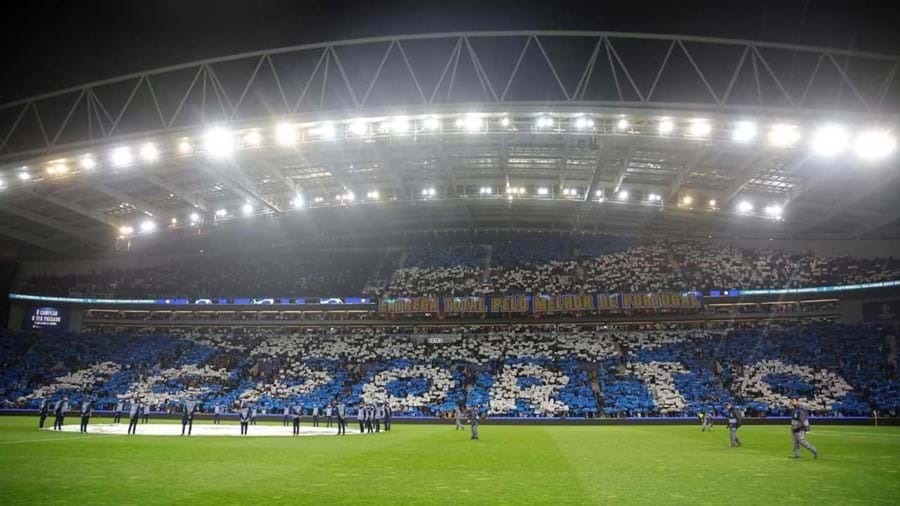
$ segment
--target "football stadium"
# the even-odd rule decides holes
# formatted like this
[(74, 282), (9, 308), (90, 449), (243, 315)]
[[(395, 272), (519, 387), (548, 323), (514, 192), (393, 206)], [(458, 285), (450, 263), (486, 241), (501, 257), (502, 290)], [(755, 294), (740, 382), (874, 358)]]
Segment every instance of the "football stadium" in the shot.
[(480, 30), (328, 39), (169, 64), (8, 101), (0, 106), (0, 491), (3, 504), (387, 504), (764, 504), (896, 504), (900, 493), (900, 379), (897, 336), (900, 317), (900, 46), (891, 52), (736, 37), (602, 30)]

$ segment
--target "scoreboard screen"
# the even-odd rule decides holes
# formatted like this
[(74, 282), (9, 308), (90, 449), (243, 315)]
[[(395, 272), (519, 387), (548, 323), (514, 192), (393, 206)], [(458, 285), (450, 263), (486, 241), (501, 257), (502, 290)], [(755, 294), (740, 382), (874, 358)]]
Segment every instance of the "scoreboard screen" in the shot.
[(33, 307), (27, 314), (24, 327), (28, 329), (37, 330), (65, 330), (68, 325), (67, 317), (68, 315), (68, 310), (57, 307), (43, 306), (39, 307)]

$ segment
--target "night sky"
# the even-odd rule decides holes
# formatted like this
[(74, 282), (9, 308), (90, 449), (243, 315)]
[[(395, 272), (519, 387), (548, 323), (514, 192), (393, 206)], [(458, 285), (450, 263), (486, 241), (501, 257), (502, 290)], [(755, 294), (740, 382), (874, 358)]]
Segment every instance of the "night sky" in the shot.
[(555, 29), (671, 33), (753, 39), (900, 54), (900, 2), (853, 0), (663, 1), (557, 1), (535, 2), (498, 0), (394, 1), (239, 1), (235, 0), (95, 1), (85, 0), (63, 2), (28, 1), (19, 5), (20, 12), (4, 14), (2, 37), (4, 79), (0, 80), (0, 102), (127, 73), (209, 57), (282, 46), (368, 36), (464, 30)]

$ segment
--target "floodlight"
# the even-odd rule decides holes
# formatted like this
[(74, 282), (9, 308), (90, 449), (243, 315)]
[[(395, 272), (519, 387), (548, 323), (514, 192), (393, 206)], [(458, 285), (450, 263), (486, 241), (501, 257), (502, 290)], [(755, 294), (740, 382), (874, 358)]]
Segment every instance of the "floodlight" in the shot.
[(799, 140), (800, 136), (799, 132), (794, 125), (777, 124), (771, 127), (769, 135), (769, 143), (775, 146), (782, 147), (787, 147), (793, 145)]
[(156, 223), (151, 220), (145, 220), (140, 224), (140, 229), (142, 233), (151, 233), (156, 230)]
[(671, 120), (665, 119), (660, 121), (658, 125), (658, 130), (659, 134), (663, 135), (667, 135), (671, 133), (674, 129), (674, 124)]
[(320, 128), (319, 132), (322, 137), (326, 139), (334, 139), (336, 136), (336, 127), (331, 123), (325, 123)]
[(849, 135), (845, 128), (835, 125), (825, 125), (817, 130), (812, 137), (811, 146), (815, 153), (824, 156), (833, 156), (838, 154), (845, 150), (849, 143)]
[(119, 231), (121, 236), (128, 236), (132, 234), (134, 230), (133, 227), (129, 226), (120, 226)]
[(773, 218), (779, 218), (782, 213), (782, 207), (779, 205), (770, 205), (765, 207), (765, 214)]
[(618, 121), (616, 125), (616, 126), (618, 130), (624, 131), (628, 129), (629, 129), (630, 125), (629, 121), (623, 118), (619, 120)]
[(708, 207), (714, 208), (716, 207), (717, 201), (714, 199), (710, 199), (708, 205), (710, 206)]
[(390, 129), (395, 133), (400, 134), (404, 134), (408, 132), (410, 127), (410, 124), (408, 119), (404, 117), (398, 117), (393, 119), (391, 123)]
[(180, 154), (184, 155), (188, 155), (192, 153), (193, 147), (190, 141), (186, 139), (184, 139), (179, 142), (177, 147)]
[(262, 138), (261, 133), (257, 130), (251, 130), (243, 135), (243, 140), (246, 145), (253, 148), (256, 148), (260, 146), (262, 142)]
[(589, 128), (593, 128), (594, 122), (592, 119), (584, 117), (578, 117), (575, 121), (575, 127), (580, 130), (584, 130)]
[(622, 190), (618, 192), (618, 198), (623, 201), (624, 201), (628, 200), (629, 196), (629, 192), (626, 190)]
[(220, 209), (216, 210), (215, 215), (217, 217), (225, 217), (227, 214), (227, 210), (223, 208), (224, 209)]
[(245, 203), (242, 207), (242, 211), (245, 216), (251, 215), (252, 214), (254, 210), (253, 206), (249, 203)]
[(368, 131), (368, 127), (367, 123), (361, 120), (357, 120), (352, 122), (349, 126), (349, 130), (351, 134), (359, 136), (367, 135)]
[(510, 120), (508, 117), (503, 117), (502, 119), (501, 117), (500, 123), (502, 127), (506, 127), (510, 126), (511, 121)]
[(432, 117), (428, 117), (423, 122), (423, 127), (428, 130), (432, 131), (437, 130), (440, 126), (440, 122), (438, 118)]
[(23, 181), (27, 181), (31, 179), (31, 175), (27, 171), (23, 171), (18, 173), (18, 178)]
[(685, 195), (682, 199), (682, 204), (685, 205), (691, 205), (693, 200), (691, 196), (689, 195)]
[(206, 133), (204, 140), (204, 145), (207, 155), (214, 158), (223, 158), (231, 155), (235, 149), (235, 141), (232, 132), (226, 129), (217, 127), (210, 130)]
[(552, 128), (554, 124), (554, 120), (550, 117), (546, 116), (540, 116), (536, 121), (536, 127), (539, 129), (548, 128)]
[(155, 144), (149, 142), (142, 145), (139, 153), (142, 160), (148, 163), (154, 162), (158, 160), (159, 156), (159, 152)]
[(732, 140), (739, 142), (750, 142), (756, 137), (757, 131), (756, 124), (746, 121), (736, 123), (735, 127), (732, 133)]
[(80, 165), (83, 169), (88, 170), (93, 170), (96, 166), (96, 162), (91, 155), (84, 155), (80, 161)]
[(711, 125), (707, 121), (703, 120), (694, 120), (690, 125), (688, 131), (688, 135), (695, 137), (704, 137), (708, 136), (711, 132)]
[(752, 212), (753, 208), (753, 204), (748, 201), (742, 201), (738, 204), (737, 208), (739, 212), (744, 213), (748, 213)]
[(133, 157), (131, 152), (129, 148), (124, 146), (115, 148), (111, 151), (110, 159), (114, 167), (125, 167), (131, 164)]
[(483, 129), (484, 122), (480, 117), (474, 116), (467, 116), (463, 122), (465, 130), (469, 132), (477, 132)]
[(369, 191), (366, 196), (368, 200), (378, 200), (380, 197), (380, 193), (376, 190), (372, 190), (374, 191)]
[(874, 130), (861, 133), (856, 139), (854, 146), (854, 150), (859, 157), (866, 160), (875, 160), (883, 158), (891, 154), (896, 148), (897, 143), (895, 138), (887, 131), (881, 131)]
[(200, 220), (200, 215), (196, 212), (194, 212), (190, 214), (189, 219), (190, 223), (195, 224), (193, 223), (198, 223)]
[(288, 123), (280, 123), (276, 128), (275, 132), (277, 144), (284, 146), (289, 146), (294, 145), (297, 141), (298, 133), (295, 125)]
[(537, 189), (537, 194), (543, 196), (545, 196), (549, 194), (549, 189), (545, 187), (541, 187)]

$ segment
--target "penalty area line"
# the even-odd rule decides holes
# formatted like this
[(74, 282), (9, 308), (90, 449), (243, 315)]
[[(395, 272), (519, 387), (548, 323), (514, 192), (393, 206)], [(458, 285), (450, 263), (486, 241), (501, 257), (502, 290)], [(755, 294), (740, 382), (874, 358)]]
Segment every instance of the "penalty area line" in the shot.
[(46, 438), (25, 440), (9, 441), (0, 441), (0, 445), (19, 444), (36, 442), (59, 441), (63, 441), (83, 439), (94, 438), (94, 436), (74, 436), (76, 437), (54, 438)]

